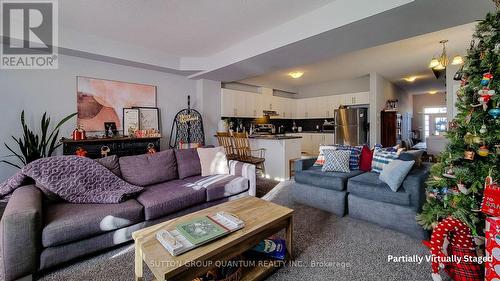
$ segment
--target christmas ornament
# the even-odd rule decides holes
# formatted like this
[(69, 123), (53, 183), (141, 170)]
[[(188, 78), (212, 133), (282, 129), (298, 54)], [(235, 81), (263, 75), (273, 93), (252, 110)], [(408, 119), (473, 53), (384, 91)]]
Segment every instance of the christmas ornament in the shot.
[(463, 75), (461, 81), (461, 86), (463, 87), (467, 85), (468, 83), (468, 79), (466, 75)]
[(464, 151), (464, 159), (469, 160), (474, 160), (475, 152), (473, 151)]
[(479, 96), (481, 96), (477, 99), (479, 102), (479, 104), (472, 105), (470, 106), (477, 107), (482, 106), (484, 111), (486, 111), (488, 107), (488, 103), (495, 94), (495, 92), (496, 91), (485, 88), (483, 89), (478, 91)]
[(458, 122), (457, 124), (456, 120), (453, 120), (449, 122), (448, 127), (448, 128), (452, 130), (458, 128)]
[(454, 174), (453, 170), (453, 166), (451, 163), (450, 165), (443, 175), (443, 177), (449, 178), (453, 179), (457, 177)]
[(484, 189), (483, 200), (481, 206), (481, 211), (486, 214), (492, 216), (500, 216), (500, 188), (496, 182), (494, 182), (491, 176), (491, 169), (489, 175), (485, 179), (485, 184)]
[(500, 155), (500, 144), (496, 144), (498, 145), (495, 145), (496, 154), (499, 155)]
[[(431, 249), (432, 259), (432, 280), (442, 280), (439, 274), (439, 267), (443, 268), (453, 280), (483, 280), (484, 271), (479, 263), (472, 260), (477, 257), (475, 244), (472, 237), (470, 228), (461, 221), (452, 217), (448, 217), (437, 224), (432, 233), (430, 242), (425, 240), (424, 244)], [(468, 255), (467, 261), (463, 258)], [(447, 238), (449, 243), (445, 243)], [(461, 257), (459, 262), (457, 257)]]
[(484, 157), (488, 156), (489, 152), (488, 147), (484, 145), (482, 146), (478, 149), (477, 154), (483, 157)]
[(490, 115), (495, 119), (499, 117), (500, 115), (500, 108), (493, 108), (489, 110), (488, 113)]
[(488, 86), (490, 82), (492, 78), (493, 80), (493, 76), (492, 74), (488, 72), (488, 73), (483, 74), (483, 75), (482, 79), (480, 83), (483, 86)]
[(474, 143), (474, 135), (472, 133), (468, 132), (464, 135), (464, 137), (463, 138), (465, 143), (471, 145)]
[(474, 133), (473, 137), (472, 141), (473, 139), (473, 143), (478, 144), (482, 143), (482, 140), (480, 136), (479, 136), (475, 133)]
[(487, 128), (485, 124), (483, 124), (480, 129), (479, 132), (479, 133), (483, 134), (487, 133)]
[(464, 195), (468, 195), (471, 191), (471, 190), (466, 188), (465, 184), (459, 182), (458, 184), (457, 182), (457, 187), (461, 193), (466, 194)]

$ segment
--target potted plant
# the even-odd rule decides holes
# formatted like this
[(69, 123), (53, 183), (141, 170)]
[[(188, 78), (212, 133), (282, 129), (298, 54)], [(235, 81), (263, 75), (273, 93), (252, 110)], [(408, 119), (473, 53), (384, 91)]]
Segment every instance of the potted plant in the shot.
[[(18, 138), (12, 136), (12, 138), (16, 143), (18, 147), (17, 151), (6, 143), (4, 143), (5, 147), (13, 154), (5, 157), (15, 157), (21, 162), (23, 166), (35, 160), (46, 157), (50, 157), (61, 144), (58, 141), (60, 127), (70, 119), (76, 115), (77, 113), (70, 114), (61, 120), (53, 129), (49, 134), (49, 128), (51, 120), (45, 111), (42, 117), (40, 130), (39, 134), (29, 128), (25, 121), (24, 109), (21, 114), (21, 123), (23, 131), (23, 136)], [(0, 162), (2, 162), (21, 169), (21, 166), (7, 160), (1, 160)]]

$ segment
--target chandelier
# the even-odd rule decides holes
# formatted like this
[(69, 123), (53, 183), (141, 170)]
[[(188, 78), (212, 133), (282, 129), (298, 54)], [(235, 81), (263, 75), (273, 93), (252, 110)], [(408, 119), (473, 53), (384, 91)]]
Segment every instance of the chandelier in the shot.
[[(446, 44), (449, 40), (441, 40), (439, 43), (443, 45), (442, 52), (440, 56), (436, 58), (437, 57), (432, 58), (429, 64), (429, 68), (433, 69), (434, 70), (442, 70), (446, 68), (449, 64), (450, 61), (447, 55), (446, 48)], [(454, 65), (459, 65), (464, 63), (463, 59), (460, 55), (456, 55), (452, 60), (451, 64)]]

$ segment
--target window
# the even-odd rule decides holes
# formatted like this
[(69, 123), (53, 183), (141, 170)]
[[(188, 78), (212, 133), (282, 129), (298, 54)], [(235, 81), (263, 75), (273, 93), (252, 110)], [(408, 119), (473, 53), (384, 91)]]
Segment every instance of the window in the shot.
[(424, 108), (424, 113), (427, 114), (432, 114), (447, 113), (447, 108), (445, 107), (431, 107), (427, 108)]
[(429, 107), (424, 109), (424, 133), (425, 137), (432, 135), (440, 135), (446, 132), (447, 126), (447, 116), (446, 118), (447, 108), (445, 107)]

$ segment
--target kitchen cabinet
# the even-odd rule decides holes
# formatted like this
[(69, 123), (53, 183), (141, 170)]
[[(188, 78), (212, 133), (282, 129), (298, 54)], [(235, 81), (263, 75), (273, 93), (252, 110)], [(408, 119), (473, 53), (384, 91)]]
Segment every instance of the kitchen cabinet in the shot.
[(359, 93), (347, 94), (341, 95), (342, 104), (345, 105), (352, 105), (369, 104), (369, 93), (367, 92), (363, 92)]
[(334, 110), (341, 105), (354, 105), (369, 104), (369, 93), (367, 92), (317, 97), (312, 98), (294, 99), (235, 90), (225, 88), (221, 90), (221, 113), (222, 117), (236, 117), (255, 118), (262, 117), (262, 110), (276, 111), (279, 115), (272, 118), (285, 119), (309, 119), (334, 118)]
[(308, 154), (313, 155), (319, 155), (319, 145), (329, 145), (334, 144), (334, 133), (296, 133), (288, 135), (294, 136), (298, 136), (302, 137), (301, 140), (301, 151)]

